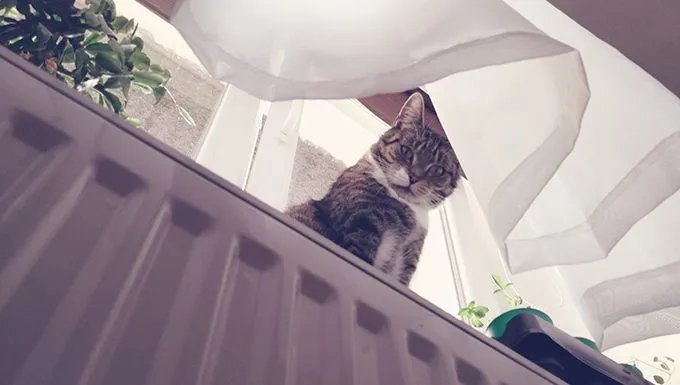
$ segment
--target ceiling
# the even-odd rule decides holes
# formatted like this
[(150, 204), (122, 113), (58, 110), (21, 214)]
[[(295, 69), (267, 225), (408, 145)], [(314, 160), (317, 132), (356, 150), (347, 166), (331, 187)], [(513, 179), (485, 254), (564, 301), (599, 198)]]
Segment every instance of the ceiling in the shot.
[(555, 6), (601, 39), (613, 46), (652, 75), (680, 98), (680, 1), (676, 0), (548, 0)]

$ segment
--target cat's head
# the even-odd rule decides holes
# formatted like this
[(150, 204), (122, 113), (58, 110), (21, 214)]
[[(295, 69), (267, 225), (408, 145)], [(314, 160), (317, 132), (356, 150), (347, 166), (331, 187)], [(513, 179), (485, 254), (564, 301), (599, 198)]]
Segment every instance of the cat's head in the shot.
[(382, 135), (380, 139), (371, 149), (371, 154), (383, 172), (391, 188), (405, 201), (422, 207), (433, 208), (440, 204), (444, 199), (451, 195), (460, 177), (460, 166), (452, 148), (447, 138), (432, 130), (424, 124), (425, 104), (423, 97), (420, 93), (413, 93), (405, 103), (391, 128)]

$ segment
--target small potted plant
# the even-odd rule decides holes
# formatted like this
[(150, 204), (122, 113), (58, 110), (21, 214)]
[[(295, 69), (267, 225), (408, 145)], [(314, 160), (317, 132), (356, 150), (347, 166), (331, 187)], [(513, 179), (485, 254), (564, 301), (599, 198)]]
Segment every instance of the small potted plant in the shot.
[[(527, 305), (524, 299), (514, 290), (512, 282), (506, 282), (503, 278), (493, 273), (491, 276), (494, 289), (494, 294), (500, 294), (506, 303), (513, 308), (504, 312), (491, 320), (487, 328), (487, 334), (493, 338), (500, 338), (504, 333), (510, 320), (521, 314), (533, 314), (553, 324), (552, 319), (544, 312)], [(476, 301), (471, 301), (468, 305), (460, 310), (458, 315), (469, 324), (474, 327), (480, 329), (484, 328), (485, 324), (485, 318), (489, 311), (488, 307), (477, 304)], [(599, 349), (595, 341), (582, 337), (574, 337), (587, 346), (599, 352)]]
[[(528, 305), (524, 299), (514, 289), (512, 282), (506, 282), (501, 276), (493, 274), (492, 277), (494, 288), (494, 294), (501, 294), (505, 300), (513, 309), (507, 311), (494, 318), (490, 323), (487, 329), (487, 334), (493, 338), (500, 338), (505, 331), (509, 322), (515, 317), (521, 314), (532, 314), (552, 324), (553, 322), (550, 316), (544, 312)], [(587, 346), (597, 351), (600, 351), (595, 341), (582, 337), (574, 337)]]
[(491, 337), (496, 339), (501, 337), (505, 332), (508, 324), (512, 319), (521, 314), (531, 314), (541, 318), (552, 324), (552, 319), (545, 313), (526, 304), (523, 298), (514, 290), (512, 282), (506, 282), (500, 275), (492, 274), (492, 280), (495, 287), (494, 294), (501, 294), (505, 300), (513, 309), (504, 312), (492, 320), (487, 327), (487, 334)]
[[(552, 325), (552, 319), (545, 313), (539, 310), (526, 305), (525, 301), (517, 292), (513, 290), (511, 282), (506, 282), (503, 278), (493, 273), (491, 276), (494, 287), (494, 294), (498, 294), (502, 295), (506, 303), (512, 307), (512, 309), (504, 312), (491, 320), (487, 328), (487, 334), (493, 338), (500, 338), (504, 333), (510, 320), (521, 314), (533, 314), (551, 323)], [(484, 328), (485, 324), (485, 318), (489, 312), (489, 308), (478, 304), (473, 300), (465, 307), (459, 310), (458, 315), (469, 324), (478, 329)]]
[(652, 380), (657, 384), (661, 385), (670, 383), (670, 381), (675, 370), (675, 361), (673, 358), (666, 356), (654, 356), (652, 363), (633, 357), (628, 363), (622, 364), (623, 367), (631, 373), (644, 378), (645, 376), (640, 367), (641, 365), (645, 370), (645, 372), (652, 371)]

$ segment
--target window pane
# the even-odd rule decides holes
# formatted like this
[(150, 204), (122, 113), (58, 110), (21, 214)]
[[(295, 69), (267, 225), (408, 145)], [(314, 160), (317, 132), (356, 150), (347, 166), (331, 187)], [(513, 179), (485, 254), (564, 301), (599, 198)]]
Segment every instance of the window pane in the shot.
[[(225, 85), (211, 77), (200, 64), (198, 60), (176, 30), (164, 20), (134, 0), (116, 0), (118, 14), (135, 20), (139, 25), (137, 35), (144, 40), (144, 51), (153, 62), (170, 71), (171, 77), (167, 87), (171, 95), (166, 95), (157, 105), (153, 95), (146, 94), (133, 86), (127, 106), (128, 113), (141, 122), (140, 128), (148, 132), (170, 146), (189, 156), (193, 156), (215, 109), (224, 90)], [(196, 125), (190, 124), (181, 114), (179, 107), (185, 109)]]

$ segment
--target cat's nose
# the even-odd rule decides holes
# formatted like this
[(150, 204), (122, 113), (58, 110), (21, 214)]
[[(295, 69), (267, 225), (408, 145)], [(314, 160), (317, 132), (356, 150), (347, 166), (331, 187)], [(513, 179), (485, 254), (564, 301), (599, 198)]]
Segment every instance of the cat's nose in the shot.
[(415, 166), (410, 169), (409, 177), (416, 180), (423, 177), (425, 173), (423, 168), (421, 167)]

